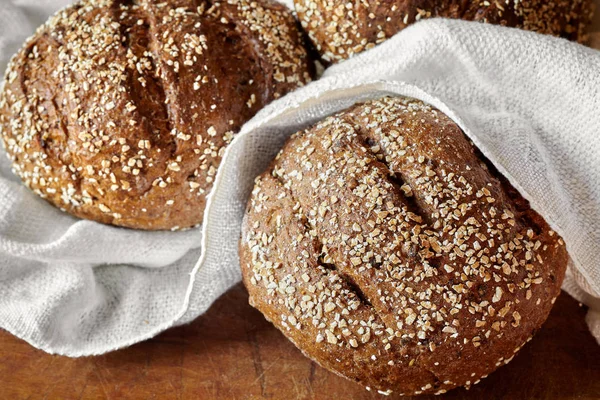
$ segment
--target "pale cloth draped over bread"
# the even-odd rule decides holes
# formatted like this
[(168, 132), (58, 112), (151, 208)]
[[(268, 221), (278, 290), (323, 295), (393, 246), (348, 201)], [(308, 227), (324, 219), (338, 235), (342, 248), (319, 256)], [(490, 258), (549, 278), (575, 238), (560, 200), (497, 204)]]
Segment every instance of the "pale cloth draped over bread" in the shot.
[[(203, 228), (181, 232), (142, 232), (111, 227), (76, 219), (62, 213), (27, 190), (11, 172), (5, 154), (0, 154), (0, 327), (48, 352), (76, 356), (105, 353), (147, 339), (170, 327), (187, 322), (203, 313), (219, 296), (240, 279), (237, 250), (241, 221), (254, 178), (262, 171), (292, 133), (358, 101), (393, 94), (416, 97), (435, 106), (456, 121), (479, 148), (565, 239), (572, 261), (563, 288), (590, 307), (588, 322), (594, 335), (600, 339), (600, 153), (600, 52), (559, 39), (501, 27), (459, 21), (431, 20), (415, 24), (378, 47), (329, 69), (322, 79), (269, 105), (244, 127), (225, 154), (207, 208)], [(40, 20), (32, 21), (28, 15), (42, 15), (46, 6), (53, 9), (53, 1), (14, 0), (0, 11), (0, 61), (3, 65)]]

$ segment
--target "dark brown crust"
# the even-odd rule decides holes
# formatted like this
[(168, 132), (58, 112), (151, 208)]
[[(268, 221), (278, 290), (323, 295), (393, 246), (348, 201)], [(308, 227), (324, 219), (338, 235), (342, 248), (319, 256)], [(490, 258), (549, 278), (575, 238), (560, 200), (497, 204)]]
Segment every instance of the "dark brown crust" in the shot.
[(294, 0), (296, 10), (301, 23), (324, 60), (328, 62), (338, 62), (386, 40), (409, 25), (421, 19), (440, 17), (477, 21), (518, 28), (559, 36), (584, 43), (586, 39), (586, 30), (591, 21), (593, 12), (593, 2), (589, 0), (491, 0), (487, 1), (427, 0), (371, 0), (351, 2), (340, 0)]
[(243, 225), (240, 254), (243, 277), (252, 303), (308, 356), (332, 371), (374, 389), (405, 394), (442, 392), (454, 387), (472, 385), (509, 360), (543, 323), (560, 291), (568, 258), (563, 241), (510, 185), (487, 166), (457, 125), (438, 111), (418, 101), (404, 98), (386, 98), (354, 106), (292, 137), (268, 170), (257, 179)]
[(205, 201), (225, 147), (242, 125), (267, 103), (311, 80), (312, 67), (293, 17), (284, 7), (270, 0), (235, 0), (210, 2), (206, 0), (174, 0), (166, 2), (146, 0), (86, 0), (60, 11), (30, 39), (12, 61), (7, 71), (5, 88), (0, 95), (0, 132), (16, 172), (28, 187), (55, 205), (79, 217), (138, 229), (170, 229), (191, 227), (202, 222)]

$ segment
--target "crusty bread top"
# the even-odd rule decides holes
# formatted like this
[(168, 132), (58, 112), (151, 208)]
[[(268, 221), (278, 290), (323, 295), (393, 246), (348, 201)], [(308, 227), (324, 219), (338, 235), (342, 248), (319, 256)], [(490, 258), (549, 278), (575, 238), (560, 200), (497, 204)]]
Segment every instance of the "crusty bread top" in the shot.
[(123, 226), (146, 229), (167, 229), (192, 226), (201, 223), (206, 195), (211, 187), (224, 148), (242, 125), (267, 103), (310, 80), (311, 66), (291, 12), (270, 0), (233, 0), (210, 2), (203, 0), (86, 0), (62, 10), (42, 26), (10, 63), (6, 76), (6, 85), (0, 97), (0, 132), (16, 172), (31, 189), (54, 204), (78, 216)]
[(337, 62), (381, 43), (409, 25), (422, 19), (440, 17), (477, 21), (525, 29), (541, 33), (555, 35), (582, 42), (585, 40), (587, 27), (591, 21), (593, 10), (592, 0), (506, 0), (472, 1), (438, 0), (366, 0), (350, 2), (339, 0), (294, 0), (299, 19), (324, 60), (330, 62)]
[(267, 171), (257, 179), (243, 226), (239, 252), (244, 279), (252, 303), (308, 356), (337, 373), (375, 389), (406, 394), (441, 392), (460, 385), (471, 385), (510, 359), (546, 318), (559, 291), (568, 260), (563, 241), (511, 186), (489, 169), (457, 125), (441, 112), (416, 100), (404, 98), (385, 98), (354, 106), (293, 136)]

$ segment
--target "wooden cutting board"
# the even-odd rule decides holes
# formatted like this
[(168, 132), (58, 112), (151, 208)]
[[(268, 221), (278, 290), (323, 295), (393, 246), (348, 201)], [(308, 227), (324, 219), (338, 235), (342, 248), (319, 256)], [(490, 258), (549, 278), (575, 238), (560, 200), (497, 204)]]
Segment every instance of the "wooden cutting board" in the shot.
[[(218, 300), (208, 312), (190, 325), (173, 329), (149, 341), (130, 348), (99, 357), (76, 359), (47, 355), (5, 332), (0, 332), (0, 399), (220, 399), (365, 399), (386, 398), (368, 392), (360, 386), (340, 378), (316, 365), (306, 358), (256, 311), (247, 304), (247, 292), (239, 284)], [(600, 399), (600, 347), (590, 333), (584, 321), (586, 310), (564, 292), (558, 299), (549, 319), (531, 342), (527, 344), (511, 363), (492, 374), (470, 390), (459, 389), (442, 396), (422, 397), (418, 399)]]

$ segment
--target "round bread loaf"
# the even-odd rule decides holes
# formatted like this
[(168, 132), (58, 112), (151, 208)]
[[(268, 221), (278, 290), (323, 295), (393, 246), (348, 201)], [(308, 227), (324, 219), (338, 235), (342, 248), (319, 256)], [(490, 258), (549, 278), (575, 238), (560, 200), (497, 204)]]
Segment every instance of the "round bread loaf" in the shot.
[(459, 1), (437, 0), (391, 0), (387, 1), (373, 0), (348, 2), (341, 0), (294, 0), (299, 19), (324, 60), (328, 62), (337, 62), (379, 44), (414, 22), (427, 18), (440, 17), (484, 22), (529, 30), (563, 37), (573, 40), (584, 41), (586, 28), (591, 21), (593, 10), (592, 0), (531, 0)]
[(87, 0), (75, 4), (58, 13), (32, 37), (10, 63), (0, 101), (0, 132), (16, 173), (28, 187), (50, 202), (76, 216), (111, 224), (140, 229), (173, 229), (191, 227), (202, 222), (204, 205), (225, 147), (242, 125), (268, 102), (310, 81), (313, 69), (294, 19), (286, 8), (269, 0), (229, 0), (225, 1), (183, 0), (158, 1), (146, 0)]
[(440, 393), (458, 386), (468, 387), (509, 361), (544, 322), (560, 290), (568, 259), (563, 241), (528, 204), (482, 157), (456, 124), (439, 111), (417, 100), (397, 97), (378, 100), (356, 105), (292, 137), (265, 173), (258, 177), (246, 212), (240, 244), (240, 262), (251, 303), (308, 356), (327, 369), (380, 392), (401, 394)]

